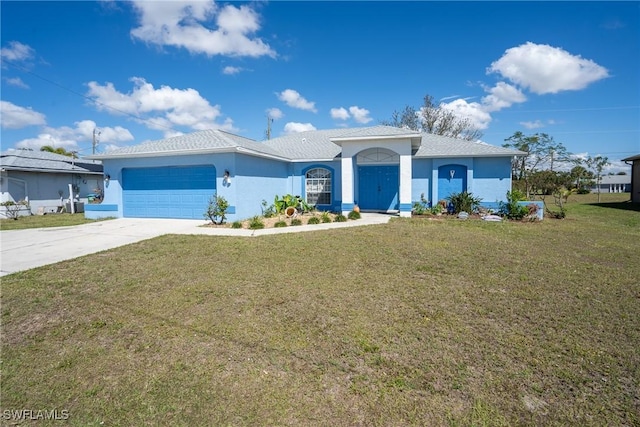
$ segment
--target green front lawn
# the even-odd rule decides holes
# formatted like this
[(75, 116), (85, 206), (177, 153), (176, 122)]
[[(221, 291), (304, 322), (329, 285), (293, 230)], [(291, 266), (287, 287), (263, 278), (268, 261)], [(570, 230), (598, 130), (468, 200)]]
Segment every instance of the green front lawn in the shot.
[(589, 205), (590, 197), (572, 196), (566, 220), (546, 220), (541, 223), (488, 223), (477, 220), (396, 219), (385, 225), (247, 238), (195, 236), (166, 236), (2, 278), (2, 410), (50, 409), (69, 410), (68, 425), (181, 425), (455, 426), (496, 425), (565, 426), (640, 425), (640, 391), (640, 213), (621, 201), (629, 195), (611, 195), (602, 206)]
[(19, 217), (18, 219), (0, 219), (0, 230), (11, 230), (35, 228), (72, 226), (98, 221), (96, 220), (86, 219), (83, 213), (72, 214), (68, 213), (62, 213), (58, 214), (35, 215)]

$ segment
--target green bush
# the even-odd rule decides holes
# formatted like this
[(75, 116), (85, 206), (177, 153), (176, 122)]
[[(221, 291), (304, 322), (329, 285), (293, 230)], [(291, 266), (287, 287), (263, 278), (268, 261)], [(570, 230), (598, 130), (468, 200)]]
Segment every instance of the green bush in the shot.
[(321, 219), (315, 216), (310, 218), (309, 219), (307, 223), (307, 224), (311, 224), (311, 225), (315, 224), (319, 224)]
[(258, 229), (263, 229), (265, 226), (264, 222), (263, 222), (261, 217), (256, 215), (257, 216), (252, 217), (249, 222), (249, 229), (255, 230)]
[(324, 223), (331, 223), (332, 221), (331, 216), (328, 211), (327, 213), (326, 211), (322, 213), (321, 217), (321, 221)]
[(518, 190), (515, 190), (506, 192), (507, 202), (500, 202), (500, 212), (509, 219), (518, 220), (523, 218), (529, 214), (529, 209), (525, 206), (519, 204), (518, 202), (525, 200), (525, 195)]
[(346, 216), (342, 214), (335, 215), (334, 222), (345, 222), (347, 221), (347, 217)]
[(350, 211), (348, 215), (348, 219), (355, 220), (362, 218), (360, 212), (354, 211)]
[(286, 222), (281, 220), (281, 221), (276, 222), (274, 225), (275, 228), (287, 227), (287, 223)]
[(469, 213), (474, 212), (478, 207), (482, 198), (474, 197), (470, 192), (464, 191), (460, 193), (454, 193), (445, 199), (450, 202), (453, 206), (453, 213), (456, 214), (463, 211)]
[(204, 217), (210, 219), (212, 223), (217, 224), (223, 224), (226, 218), (226, 213), (229, 207), (228, 201), (222, 196), (215, 195), (210, 198), (207, 210), (204, 214)]
[(295, 218), (291, 220), (291, 226), (298, 226), (302, 225), (302, 221), (298, 218)]
[(242, 227), (242, 222), (240, 221), (234, 221), (232, 224), (232, 228), (237, 229), (243, 228)]

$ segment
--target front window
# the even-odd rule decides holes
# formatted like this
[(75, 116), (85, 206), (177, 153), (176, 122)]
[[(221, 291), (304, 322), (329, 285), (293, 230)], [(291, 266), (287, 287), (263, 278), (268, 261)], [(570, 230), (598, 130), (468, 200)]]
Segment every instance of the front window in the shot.
[(306, 192), (306, 201), (308, 204), (313, 206), (318, 205), (331, 205), (331, 171), (323, 168), (315, 168), (310, 170), (306, 174), (306, 182), (305, 186)]

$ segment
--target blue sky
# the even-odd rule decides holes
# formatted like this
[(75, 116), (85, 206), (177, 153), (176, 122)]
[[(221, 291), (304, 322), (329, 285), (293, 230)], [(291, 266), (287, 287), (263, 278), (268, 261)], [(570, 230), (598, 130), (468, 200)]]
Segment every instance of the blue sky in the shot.
[(272, 137), (303, 130), (377, 125), (408, 104), (419, 108), (425, 94), (474, 122), (483, 131), (482, 141), (499, 146), (516, 131), (548, 133), (578, 156), (607, 155), (615, 169), (629, 170), (617, 161), (640, 152), (640, 2), (324, 2), (290, 1), (214, 3), (210, 1), (62, 2), (1, 1), (1, 97), (2, 149), (56, 146), (90, 155), (94, 128), (98, 130), (98, 151), (210, 128), (218, 128), (258, 140), (264, 140), (268, 116), (272, 117)]

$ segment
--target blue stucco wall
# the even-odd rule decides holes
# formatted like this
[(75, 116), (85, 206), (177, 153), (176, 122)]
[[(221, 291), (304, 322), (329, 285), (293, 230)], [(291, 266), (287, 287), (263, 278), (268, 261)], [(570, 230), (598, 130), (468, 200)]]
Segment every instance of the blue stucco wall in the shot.
[(412, 166), (412, 193), (411, 198), (413, 203), (419, 202), (423, 193), (425, 198), (431, 203), (433, 203), (432, 196), (431, 181), (432, 183), (432, 169), (433, 161), (430, 159), (413, 159)]
[(500, 201), (506, 201), (506, 193), (511, 190), (511, 157), (500, 157), (498, 158), (475, 158), (473, 163), (474, 167), (473, 174), (473, 189), (471, 190), (474, 195), (482, 199), (481, 205), (490, 208), (496, 208)]
[[(121, 159), (107, 159), (103, 161), (105, 174), (109, 174), (111, 178), (105, 189), (103, 204), (109, 206), (109, 210), (93, 210), (84, 213), (87, 218), (106, 217), (123, 217), (122, 192), (122, 170), (126, 168), (201, 165), (213, 165), (216, 170), (216, 182), (217, 194), (223, 197), (228, 201), (230, 206), (227, 217), (227, 221), (231, 222), (236, 220), (245, 219), (262, 213), (261, 200), (266, 200), (270, 205), (276, 194), (280, 195), (288, 193), (289, 172), (289, 166), (283, 162), (235, 153), (223, 153), (219, 154), (171, 156), (161, 157)], [(227, 184), (223, 179), (224, 172), (229, 170), (231, 179)]]

